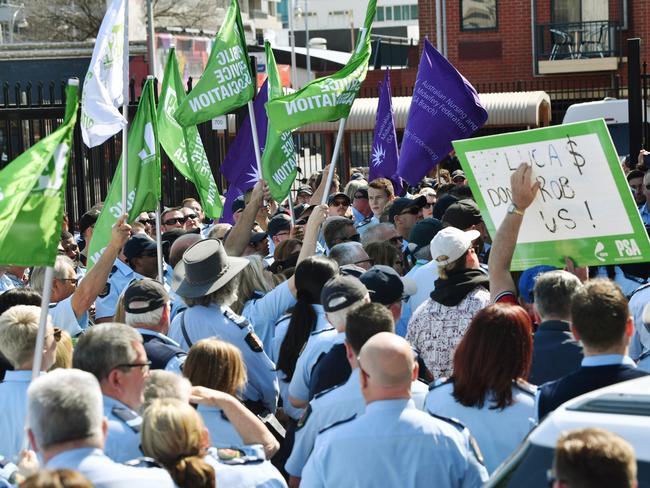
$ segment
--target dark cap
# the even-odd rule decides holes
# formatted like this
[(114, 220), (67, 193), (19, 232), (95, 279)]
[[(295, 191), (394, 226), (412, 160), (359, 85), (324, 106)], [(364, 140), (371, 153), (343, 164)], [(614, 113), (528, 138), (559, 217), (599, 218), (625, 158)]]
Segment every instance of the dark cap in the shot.
[(330, 205), (334, 202), (336, 198), (342, 198), (346, 201), (348, 206), (350, 205), (351, 201), (347, 194), (340, 192), (336, 193), (334, 193), (329, 195), (328, 200), (328, 205)]
[(156, 256), (157, 246), (154, 240), (143, 234), (136, 234), (130, 238), (124, 246), (124, 254), (127, 259), (130, 260), (137, 257), (146, 256)]
[(464, 179), (466, 179), (466, 176), (463, 170), (457, 170), (453, 172), (451, 176), (453, 181), (454, 180), (460, 177)]
[(242, 195), (233, 200), (233, 201), (231, 205), (231, 210), (233, 214), (237, 213), (239, 211), (244, 209), (245, 207), (245, 200), (243, 195)]
[(627, 174), (626, 178), (628, 182), (632, 179), (637, 178), (642, 178), (646, 175), (643, 171), (636, 169), (634, 169)]
[(293, 208), (294, 218), (297, 220), (301, 217), (303, 213), (304, 213), (309, 209), (313, 207), (308, 204), (298, 204)]
[(358, 198), (363, 198), (368, 199), (368, 189), (364, 187), (365, 188), (360, 188), (355, 191), (353, 195), (355, 199)]
[(392, 203), (389, 210), (389, 221), (394, 224), (394, 218), (405, 210), (410, 207), (416, 207), (423, 208), (427, 203), (426, 196), (419, 196), (419, 197), (412, 199), (404, 197), (400, 197), (395, 199)]
[(253, 244), (254, 244), (258, 243), (266, 238), (268, 234), (265, 232), (258, 232), (252, 231), (251, 234), (250, 240), (249, 242)]
[(404, 298), (405, 295), (409, 296), (414, 294), (418, 290), (415, 284), (411, 279), (402, 278), (393, 268), (383, 265), (376, 265), (372, 267), (361, 276), (360, 280), (366, 287), (370, 293), (371, 301), (375, 303), (380, 303), (384, 305), (390, 305)]
[(442, 219), (443, 223), (457, 228), (462, 230), (466, 229), (483, 221), (480, 210), (476, 203), (470, 199), (464, 199), (456, 202), (449, 206), (445, 212)]
[(166, 303), (170, 301), (169, 295), (162, 284), (155, 280), (148, 278), (144, 278), (131, 282), (125, 290), (123, 299), (125, 312), (139, 314), (148, 312), (160, 308)]
[(362, 274), (366, 272), (366, 270), (357, 265), (353, 264), (347, 264), (339, 267), (339, 273), (344, 276), (351, 276), (356, 278), (360, 278)]
[(410, 249), (414, 252), (425, 246), (429, 246), (431, 241), (442, 228), (443, 226), (439, 219), (431, 218), (426, 218), (417, 222), (413, 227), (408, 238), (409, 246), (414, 245), (413, 249)]
[(311, 187), (307, 185), (304, 185), (299, 187), (296, 194), (298, 195), (302, 193), (304, 193), (310, 196), (314, 195), (313, 194), (313, 191)]
[(350, 276), (343, 276), (339, 275), (332, 278), (325, 283), (321, 292), (321, 302), (326, 312), (334, 312), (345, 308), (362, 300), (368, 293), (368, 291), (358, 278)]
[(89, 228), (95, 225), (95, 224), (98, 219), (101, 212), (97, 209), (92, 209), (82, 215), (79, 221), (79, 231), (81, 235)]
[(291, 231), (291, 216), (284, 214), (278, 214), (269, 220), (267, 230), (269, 236), (274, 236), (280, 232), (285, 231)]
[(437, 200), (436, 204), (434, 206), (432, 216), (442, 221), (442, 217), (446, 211), (451, 205), (460, 199), (455, 196), (450, 194), (446, 194)]

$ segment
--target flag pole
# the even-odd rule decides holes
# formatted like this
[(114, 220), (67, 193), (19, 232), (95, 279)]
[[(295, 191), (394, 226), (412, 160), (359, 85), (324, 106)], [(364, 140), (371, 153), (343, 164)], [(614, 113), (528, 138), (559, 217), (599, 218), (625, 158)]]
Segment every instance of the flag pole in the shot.
[(45, 270), (44, 286), (41, 303), (41, 309), (39, 323), (39, 327), (36, 340), (32, 370), (32, 380), (39, 376), (42, 365), (43, 350), (45, 339), (45, 331), (47, 323), (54, 271), (53, 266), (48, 266)]
[(122, 214), (128, 214), (127, 202), (128, 182), (128, 152), (127, 148), (128, 130), (129, 125), (128, 120), (129, 88), (129, 46), (128, 25), (129, 17), (128, 13), (129, 9), (129, 2), (126, 1), (124, 7), (124, 41), (123, 64), (123, 99), (122, 114), (126, 122), (126, 124), (122, 131), (122, 173), (121, 177), (122, 189)]
[(158, 271), (159, 281), (164, 284), (163, 263), (162, 243), (161, 236), (161, 212), (160, 207), (161, 202), (159, 201), (156, 208), (156, 220), (155, 224), (156, 228), (156, 243), (157, 255)]
[(348, 117), (344, 117), (339, 120), (339, 124), (337, 136), (334, 148), (326, 183), (325, 190), (322, 197), (321, 204), (327, 204), (327, 202), (334, 173), (335, 168), (338, 161), (338, 156), (344, 133), (345, 125)]
[(290, 187), (288, 195), (289, 210), (291, 219), (291, 223), (292, 227), (295, 226), (295, 220), (293, 200), (291, 194), (292, 190)]
[(252, 101), (248, 101), (247, 105), (248, 107), (252, 135), (255, 155), (257, 169), (259, 178), (262, 179), (261, 161), (259, 144), (258, 137), (255, 114)]

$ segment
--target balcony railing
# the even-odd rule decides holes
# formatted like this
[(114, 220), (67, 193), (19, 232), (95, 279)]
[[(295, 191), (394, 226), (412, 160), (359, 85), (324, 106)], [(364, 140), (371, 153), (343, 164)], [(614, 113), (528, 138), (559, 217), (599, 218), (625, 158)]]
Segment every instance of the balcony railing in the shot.
[[(593, 66), (598, 67), (602, 63), (594, 62), (583, 62), (587, 60), (610, 58), (615, 58), (619, 56), (619, 33), (620, 23), (616, 21), (603, 20), (601, 21), (594, 21), (563, 23), (540, 24), (536, 25), (535, 38), (536, 49), (535, 57), (539, 67), (541, 63), (548, 67), (548, 62), (582, 60), (574, 66)], [(571, 66), (564, 63), (560, 63), (564, 66)], [(587, 67), (586, 71), (592, 70)]]

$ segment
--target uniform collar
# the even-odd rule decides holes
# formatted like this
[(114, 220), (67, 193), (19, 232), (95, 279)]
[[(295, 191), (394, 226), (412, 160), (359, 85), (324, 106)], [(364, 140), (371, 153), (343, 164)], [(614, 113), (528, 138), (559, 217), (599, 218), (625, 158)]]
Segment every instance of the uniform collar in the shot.
[(141, 335), (145, 335), (154, 336), (159, 338), (167, 343), (180, 347), (180, 346), (177, 342), (165, 335), (159, 332), (148, 329), (140, 328), (136, 328), (136, 329)]
[(80, 460), (92, 456), (106, 457), (102, 450), (98, 448), (88, 447), (84, 447), (80, 448), (72, 449), (60, 453), (51, 458), (46, 465), (47, 468), (54, 468), (52, 469), (72, 467), (76, 466)]
[(8, 382), (25, 383), (23, 382), (30, 383), (32, 376), (32, 370), (9, 370), (5, 372), (4, 382), (6, 383)]
[(636, 367), (636, 365), (633, 360), (629, 357), (625, 355), (608, 354), (606, 355), (598, 355), (585, 357), (582, 359), (581, 366), (584, 367), (609, 366), (610, 365), (625, 365), (629, 366)]
[(548, 320), (540, 323), (538, 327), (538, 332), (541, 330), (549, 331), (553, 331), (570, 332), (570, 322), (561, 320)]
[(135, 411), (117, 399), (108, 396), (104, 394), (103, 395), (103, 401), (104, 409), (106, 410), (111, 409), (115, 407), (125, 408), (137, 414)]
[(401, 411), (408, 408), (415, 408), (415, 405), (412, 399), (392, 399), (390, 400), (381, 400), (375, 401), (371, 403), (366, 405), (366, 413), (377, 412), (382, 412)]

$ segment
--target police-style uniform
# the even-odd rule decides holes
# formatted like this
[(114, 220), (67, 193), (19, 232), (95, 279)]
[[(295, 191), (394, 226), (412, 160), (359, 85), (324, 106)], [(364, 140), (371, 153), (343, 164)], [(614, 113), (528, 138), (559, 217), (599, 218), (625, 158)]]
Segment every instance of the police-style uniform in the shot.
[(638, 360), (637, 365), (638, 368), (647, 372), (650, 372), (650, 350), (648, 350), (640, 356)]
[(212, 445), (223, 447), (241, 446), (245, 444), (238, 432), (230, 422), (221, 409), (211, 405), (205, 405), (199, 404), (197, 408), (198, 413), (200, 414), (209, 433)]
[(296, 303), (296, 299), (291, 292), (288, 281), (285, 281), (277, 286), (271, 291), (265, 294), (257, 292), (252, 299), (247, 301), (244, 305), (241, 315), (247, 319), (252, 324), (266, 351), (270, 351), (272, 347), (272, 340), (274, 336), (276, 322), (286, 311)]
[(56, 303), (49, 305), (49, 314), (52, 320), (53, 326), (65, 330), (73, 337), (75, 337), (82, 333), (88, 326), (88, 313), (86, 310), (81, 317), (77, 318), (72, 307), (72, 294), (70, 296)]
[(484, 457), (487, 470), (491, 473), (513, 452), (534, 426), (535, 420), (535, 399), (536, 387), (522, 381), (513, 382), (512, 389), (513, 404), (503, 409), (496, 409), (493, 402), (488, 398), (482, 407), (468, 407), (457, 402), (453, 395), (453, 381), (437, 381), (431, 386), (425, 402), (425, 409), (434, 414), (446, 417), (457, 419), (467, 427), (476, 440)]
[[(302, 470), (306, 463), (309, 456), (313, 449), (316, 437), (320, 431), (333, 424), (364, 413), (366, 407), (360, 386), (360, 370), (357, 368), (352, 371), (348, 380), (344, 383), (315, 395), (297, 425), (293, 449), (285, 465), (286, 471), (292, 476), (301, 477)], [(416, 408), (423, 409), (425, 398), (429, 388), (423, 383), (417, 380), (412, 383), (411, 394)]]
[(222, 307), (217, 304), (211, 304), (207, 306), (196, 305), (187, 309), (173, 320), (170, 328), (169, 337), (179, 343), (181, 348), (188, 350), (193, 344), (202, 339), (216, 336), (218, 338), (234, 345), (240, 349), (247, 370), (248, 380), (243, 393), (246, 399), (252, 401), (261, 401), (269, 411), (275, 412), (279, 390), (274, 364), (265, 353), (262, 343), (256, 335), (250, 323), (244, 318), (236, 314), (228, 307)]
[(629, 345), (629, 355), (633, 358), (638, 358), (646, 350), (650, 350), (650, 332), (645, 327), (642, 316), (645, 305), (650, 301), (650, 283), (640, 287), (630, 296), (629, 303), (630, 312), (633, 317), (635, 326), (635, 333)]
[(27, 392), (31, 379), (32, 374), (30, 370), (20, 370), (18, 371), (6, 371), (4, 380), (0, 384), (0, 454), (10, 461), (16, 461), (21, 449), (25, 436), (24, 429), (27, 412)]
[(161, 468), (140, 468), (122, 465), (116, 462), (105, 455), (100, 449), (88, 447), (69, 450), (59, 453), (49, 460), (45, 467), (50, 470), (63, 469), (70, 469), (79, 472), (91, 481), (96, 488), (122, 488), (126, 486), (131, 486), (139, 488), (173, 488), (175, 485), (167, 471)]
[(95, 302), (96, 309), (95, 314), (96, 319), (100, 319), (114, 316), (118, 300), (121, 294), (128, 285), (134, 280), (139, 279), (143, 279), (144, 277), (132, 269), (126, 264), (119, 259), (116, 259), (104, 289), (97, 298)]
[(280, 472), (266, 459), (262, 445), (257, 444), (233, 448), (210, 448), (204, 460), (215, 469), (217, 487), (224, 487), (252, 488), (256, 487), (273, 488), (287, 488), (286, 483)]
[(147, 329), (141, 328), (135, 329), (142, 335), (144, 348), (147, 354), (147, 358), (152, 362), (151, 369), (159, 369), (169, 371), (180, 374), (182, 373), (182, 367), (187, 357), (187, 353), (182, 349), (178, 343), (161, 333)]
[(103, 405), (104, 415), (108, 421), (108, 429), (104, 449), (105, 454), (114, 461), (119, 462), (125, 462), (143, 456), (140, 446), (140, 434), (142, 422), (141, 416), (136, 412), (118, 400), (103, 394)]
[(367, 405), (365, 414), (335, 424), (324, 430), (318, 435), (313, 452), (302, 472), (302, 484), (309, 487), (363, 486), (448, 487), (479, 487), (488, 479), (487, 471), (481, 462), (480, 450), (471, 443), (465, 428), (461, 424), (437, 418), (428, 413), (417, 410), (412, 400), (396, 399), (375, 401)]

